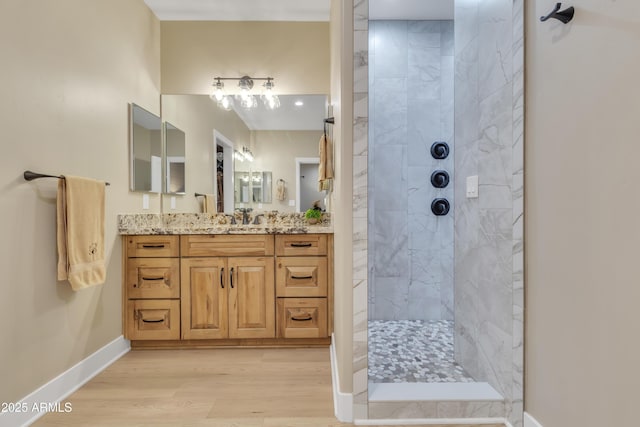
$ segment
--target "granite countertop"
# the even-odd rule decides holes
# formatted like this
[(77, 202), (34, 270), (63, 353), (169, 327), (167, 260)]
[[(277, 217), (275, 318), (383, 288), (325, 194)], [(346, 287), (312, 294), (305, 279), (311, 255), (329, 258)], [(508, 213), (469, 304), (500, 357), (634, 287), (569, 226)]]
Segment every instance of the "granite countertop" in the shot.
[[(250, 224), (242, 224), (242, 213), (235, 212), (236, 224), (231, 224), (230, 218), (225, 214), (181, 213), (149, 214), (139, 213), (118, 215), (118, 232), (122, 235), (154, 235), (177, 234), (294, 234), (317, 233), (333, 233), (330, 214), (324, 212), (322, 220), (318, 225), (308, 225), (303, 213), (281, 213), (273, 211), (250, 215)], [(259, 220), (261, 224), (252, 224), (255, 215), (263, 215)]]

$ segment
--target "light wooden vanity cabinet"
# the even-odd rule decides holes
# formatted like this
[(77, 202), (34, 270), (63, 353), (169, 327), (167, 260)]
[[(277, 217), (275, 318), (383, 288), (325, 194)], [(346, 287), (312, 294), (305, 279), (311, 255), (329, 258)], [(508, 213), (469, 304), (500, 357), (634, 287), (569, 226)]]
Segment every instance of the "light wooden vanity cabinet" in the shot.
[(125, 336), (131, 340), (165, 340), (180, 339), (180, 311), (179, 236), (153, 236), (125, 236), (125, 242), (126, 264), (124, 282), (124, 314)]
[(275, 338), (275, 302), (273, 244), (273, 235), (194, 235), (181, 237), (182, 259), (181, 273), (182, 285), (181, 310), (182, 314), (182, 339), (252, 338)]
[(333, 236), (329, 234), (274, 235), (270, 234), (215, 234), (209, 235), (173, 235), (123, 236), (124, 267), (123, 320), (125, 337), (131, 340), (134, 348), (241, 346), (324, 346), (329, 344), (332, 325)]
[(276, 235), (276, 284), (277, 306), (277, 327), (278, 337), (285, 338), (323, 338), (329, 336), (330, 330), (328, 321), (329, 315), (328, 309), (329, 281), (328, 258), (329, 236), (325, 234), (303, 235)]

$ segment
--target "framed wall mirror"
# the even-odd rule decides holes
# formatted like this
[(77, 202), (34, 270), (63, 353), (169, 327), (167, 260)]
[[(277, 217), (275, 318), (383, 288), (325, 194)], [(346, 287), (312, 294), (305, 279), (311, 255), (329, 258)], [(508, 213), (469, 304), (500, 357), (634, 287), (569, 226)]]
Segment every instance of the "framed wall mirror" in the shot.
[[(280, 107), (275, 110), (263, 110), (259, 107), (249, 110), (238, 108), (227, 111), (222, 109), (207, 95), (162, 95), (162, 118), (185, 132), (189, 148), (186, 160), (188, 167), (186, 193), (216, 194), (218, 212), (230, 213), (239, 208), (251, 208), (255, 210), (275, 210), (283, 212), (295, 212), (296, 208), (298, 178), (296, 172), (296, 157), (317, 157), (319, 141), (323, 131), (328, 102), (327, 95), (301, 95), (280, 95)], [(275, 181), (279, 180), (286, 182), (286, 196), (281, 200), (276, 197)], [(196, 198), (184, 200), (195, 213), (201, 211), (201, 202)], [(253, 155), (251, 159), (238, 159), (245, 146)], [(243, 172), (247, 174), (246, 186), (239, 180), (246, 175), (235, 172)], [(297, 209), (306, 210), (309, 206), (303, 205)]]
[(130, 117), (130, 187), (132, 191), (160, 193), (162, 189), (162, 140), (161, 119), (156, 115), (133, 103), (129, 107)]

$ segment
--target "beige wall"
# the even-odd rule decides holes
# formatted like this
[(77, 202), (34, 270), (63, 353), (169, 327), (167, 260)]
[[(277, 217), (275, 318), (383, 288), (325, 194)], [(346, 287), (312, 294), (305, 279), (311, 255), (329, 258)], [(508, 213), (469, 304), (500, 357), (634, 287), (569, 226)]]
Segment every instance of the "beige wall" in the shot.
[[(35, 1), (5, 0), (0, 3), (0, 51), (3, 57), (0, 72), (0, 115), (3, 119), (3, 154), (0, 158), (0, 223), (2, 239), (0, 250), (3, 295), (0, 299), (0, 402), (16, 401), (121, 335), (121, 245), (116, 226), (116, 213), (141, 210), (140, 194), (129, 193), (128, 162), (128, 103), (133, 102), (155, 113), (159, 113), (160, 58), (160, 25), (141, 0), (88, 1), (84, 0)], [(56, 180), (48, 178), (26, 183), (20, 176), (25, 169), (46, 173), (78, 175), (106, 180), (111, 183), (106, 192), (106, 245), (107, 279), (104, 285), (73, 293), (68, 282), (56, 282), (55, 196)], [(157, 210), (160, 198), (152, 195), (152, 207)]]
[(538, 17), (549, 13), (554, 1), (527, 1), (526, 52), (526, 164), (526, 368), (525, 409), (545, 427), (589, 427), (637, 425), (637, 386), (640, 382), (638, 302), (640, 298), (638, 255), (640, 201), (636, 184), (640, 179), (640, 169), (635, 161), (640, 157), (639, 133), (640, 99), (637, 80), (640, 75), (640, 4), (634, 0), (601, 1), (586, 0), (576, 3), (575, 19), (565, 27), (557, 21), (539, 22)]
[[(253, 206), (254, 210), (277, 210), (283, 212), (295, 212), (295, 207), (288, 206), (288, 200), (296, 200), (297, 182), (295, 157), (319, 157), (319, 141), (322, 131), (254, 131), (251, 149), (256, 160), (250, 165), (253, 171), (271, 171), (273, 180), (272, 197), (273, 203), (263, 205), (263, 209)], [(276, 183), (278, 179), (283, 179), (286, 183), (287, 195), (285, 201), (278, 201), (276, 197)]]
[[(213, 77), (240, 77), (244, 75), (255, 77), (275, 77), (275, 91), (280, 94), (329, 94), (329, 25), (325, 22), (203, 22), (163, 21), (161, 25), (162, 67), (162, 92), (168, 94), (211, 94)], [(237, 81), (229, 81), (224, 83), (231, 94), (237, 87)], [(256, 80), (255, 85), (263, 83)]]
[(352, 393), (353, 359), (353, 244), (352, 236), (353, 224), (352, 196), (353, 192), (352, 166), (353, 149), (352, 145), (353, 133), (353, 2), (349, 0), (345, 1), (332, 0), (330, 21), (331, 35), (331, 102), (335, 119), (334, 129), (335, 175), (333, 202), (335, 241), (335, 298), (334, 333), (338, 372), (340, 380), (339, 388), (342, 393)]

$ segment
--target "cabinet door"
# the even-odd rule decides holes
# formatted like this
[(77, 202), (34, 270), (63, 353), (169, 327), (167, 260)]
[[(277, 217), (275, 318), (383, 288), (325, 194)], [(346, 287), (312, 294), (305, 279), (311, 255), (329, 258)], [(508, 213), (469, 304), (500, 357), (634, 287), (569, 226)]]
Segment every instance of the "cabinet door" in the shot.
[(225, 258), (183, 258), (181, 269), (181, 301), (182, 339), (211, 339), (228, 337), (228, 321), (227, 301), (228, 277)]
[(254, 257), (243, 257), (241, 258), (229, 258), (228, 263), (230, 280), (229, 285), (229, 338), (270, 338), (275, 337), (275, 297), (274, 274), (274, 258)]

